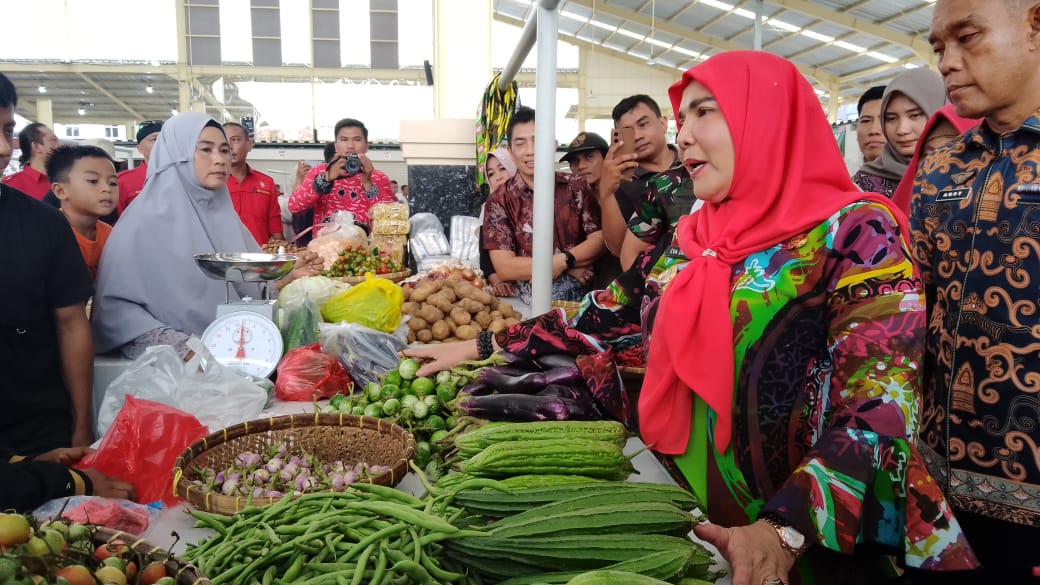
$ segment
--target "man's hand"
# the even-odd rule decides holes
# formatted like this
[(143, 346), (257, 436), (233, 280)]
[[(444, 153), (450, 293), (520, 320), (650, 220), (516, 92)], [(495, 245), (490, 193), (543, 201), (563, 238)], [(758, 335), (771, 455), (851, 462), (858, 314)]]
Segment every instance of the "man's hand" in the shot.
[(587, 267), (578, 267), (567, 270), (567, 273), (584, 285), (587, 285), (593, 277), (594, 273), (592, 269)]
[(554, 255), (552, 258), (552, 279), (555, 280), (567, 270), (567, 259), (565, 254), (560, 253)]
[(312, 168), (312, 167), (303, 160), (299, 160), (297, 164), (295, 177), (295, 181), (297, 184), (301, 183)]
[(604, 159), (599, 185), (599, 196), (601, 200), (608, 197), (613, 197), (622, 182), (628, 182), (632, 181), (637, 164), (635, 154), (628, 154), (624, 155), (617, 152), (622, 143), (618, 142), (611, 145)]
[(75, 464), (88, 454), (95, 451), (88, 447), (71, 447), (69, 448), (58, 448), (36, 456), (33, 459), (37, 461), (46, 461), (59, 463), (66, 466), (71, 466)]
[(133, 486), (129, 483), (108, 476), (95, 469), (80, 469), (91, 481), (93, 487), (91, 495), (109, 498), (130, 500), (136, 501), (137, 497)]
[(337, 155), (333, 159), (329, 164), (324, 173), (327, 181), (331, 183), (345, 176), (345, 171), (346, 157)]
[(295, 253), (297, 260), (288, 276), (280, 280), (275, 281), (276, 288), (280, 290), (286, 285), (295, 280), (300, 278), (320, 275), (324, 267), (324, 262), (321, 256), (310, 250), (304, 249)]

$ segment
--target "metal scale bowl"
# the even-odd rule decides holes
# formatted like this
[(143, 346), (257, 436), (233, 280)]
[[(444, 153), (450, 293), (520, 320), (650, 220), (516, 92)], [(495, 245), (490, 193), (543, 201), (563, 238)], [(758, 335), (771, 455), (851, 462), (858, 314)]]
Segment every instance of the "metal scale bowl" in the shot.
[[(275, 301), (270, 299), (270, 282), (284, 277), (290, 273), (297, 259), (294, 255), (257, 253), (214, 253), (194, 255), (195, 262), (208, 278), (224, 281), (227, 287), (225, 303), (217, 306), (216, 319), (203, 333), (202, 341), (219, 362), (248, 374), (262, 378), (271, 374), (280, 359), (283, 346), (280, 332), (274, 320)], [(244, 298), (232, 301), (231, 287), (237, 282), (254, 282), (263, 284), (261, 299)]]

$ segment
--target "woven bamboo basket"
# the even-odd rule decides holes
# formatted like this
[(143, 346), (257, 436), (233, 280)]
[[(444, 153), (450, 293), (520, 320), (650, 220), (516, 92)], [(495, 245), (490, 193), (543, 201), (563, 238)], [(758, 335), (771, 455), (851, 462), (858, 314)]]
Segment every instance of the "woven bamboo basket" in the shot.
[(404, 478), (415, 449), (415, 441), (411, 434), (401, 427), (378, 418), (340, 414), (320, 414), (316, 413), (279, 416), (242, 423), (211, 434), (191, 444), (176, 460), (174, 468), (174, 491), (196, 508), (227, 515), (233, 514), (250, 505), (263, 506), (275, 502), (280, 498), (248, 498), (201, 491), (190, 482), (198, 477), (196, 468), (209, 467), (218, 471), (233, 465), (236, 455), (244, 451), (261, 452), (272, 443), (283, 443), (291, 451), (296, 448), (312, 453), (327, 461), (341, 460), (347, 464), (362, 462), (371, 465), (389, 466), (390, 470), (363, 481), (386, 486), (395, 486)]
[(141, 570), (151, 561), (161, 561), (165, 563), (167, 575), (176, 579), (178, 585), (211, 585), (210, 580), (203, 574), (199, 568), (176, 556), (172, 556), (164, 549), (151, 543), (136, 535), (99, 526), (95, 531), (93, 537), (95, 544), (109, 544), (117, 540), (126, 544), (135, 553), (141, 557)]
[[(373, 273), (374, 277), (387, 279), (396, 283), (408, 278), (411, 274), (411, 270), (406, 268), (404, 270), (397, 272), (382, 274), (377, 274)], [(335, 277), (332, 279), (352, 285), (364, 282), (365, 278), (363, 274), (360, 276), (355, 276)]]

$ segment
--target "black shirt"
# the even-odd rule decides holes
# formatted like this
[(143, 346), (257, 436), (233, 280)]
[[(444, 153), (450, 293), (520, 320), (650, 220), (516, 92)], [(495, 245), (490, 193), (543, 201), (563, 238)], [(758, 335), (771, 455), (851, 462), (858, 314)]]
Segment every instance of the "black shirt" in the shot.
[(86, 302), (93, 292), (85, 264), (69, 223), (59, 211), (6, 185), (0, 186), (0, 336), (0, 444), (21, 454), (31, 456), (59, 447), (67, 447), (71, 444), (72, 420), (71, 401), (63, 377), (54, 310)]

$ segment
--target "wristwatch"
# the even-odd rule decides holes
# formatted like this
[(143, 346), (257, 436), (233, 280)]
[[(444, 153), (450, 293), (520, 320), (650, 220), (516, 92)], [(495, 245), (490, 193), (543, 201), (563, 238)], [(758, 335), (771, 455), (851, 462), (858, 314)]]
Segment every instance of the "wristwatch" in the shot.
[(780, 540), (781, 545), (784, 549), (793, 554), (796, 558), (802, 555), (808, 549), (808, 544), (804, 535), (796, 529), (788, 524), (783, 519), (771, 514), (767, 514), (760, 517), (774, 528)]
[(574, 267), (576, 263), (576, 259), (574, 255), (569, 251), (564, 251), (563, 254), (565, 255), (567, 268), (570, 269)]
[(331, 191), (333, 183), (327, 180), (324, 173), (319, 173), (314, 177), (313, 184), (315, 192), (319, 194), (327, 194)]

